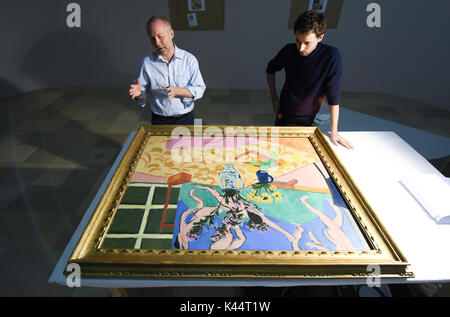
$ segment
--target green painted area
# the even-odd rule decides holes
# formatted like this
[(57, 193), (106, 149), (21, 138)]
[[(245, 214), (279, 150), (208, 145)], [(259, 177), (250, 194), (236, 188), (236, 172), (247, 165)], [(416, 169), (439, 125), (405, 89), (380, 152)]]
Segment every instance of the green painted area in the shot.
[(172, 249), (172, 239), (143, 239), (141, 243), (141, 249)]
[(141, 205), (145, 205), (146, 204), (150, 188), (142, 187), (131, 187), (131, 186), (127, 188), (127, 189), (121, 202), (121, 204)]
[(261, 167), (267, 168), (277, 166), (278, 164), (278, 163), (272, 160), (268, 160), (264, 161), (261, 165)]
[(163, 212), (164, 209), (151, 209), (148, 216), (147, 221), (146, 227), (145, 228), (144, 233), (160, 233), (160, 231), (159, 231), (162, 218)]
[(102, 248), (107, 249), (133, 249), (135, 245), (136, 241), (136, 239), (132, 238), (120, 238), (116, 239), (112, 238), (106, 238), (103, 243)]
[(171, 227), (163, 227), (162, 231), (160, 232), (163, 234), (169, 234), (173, 233), (173, 230), (175, 230)]
[(166, 201), (168, 189), (167, 187), (155, 187), (154, 196), (153, 194), (152, 204), (157, 205), (164, 205)]
[(169, 204), (177, 204), (179, 199), (180, 189), (179, 187), (174, 187), (176, 188), (171, 188), (171, 191), (169, 200)]
[[(241, 196), (247, 200), (262, 208), (265, 215), (278, 219), (285, 222), (302, 224), (309, 223), (317, 217), (298, 199), (308, 194), (309, 198), (306, 200), (310, 205), (319, 210), (323, 210), (325, 201), (327, 200), (331, 200), (331, 195), (329, 194), (283, 189), (280, 188), (276, 190), (281, 193), (283, 199), (279, 201), (272, 199), (272, 203), (262, 203), (251, 200), (247, 197), (252, 188), (251, 186), (241, 190)], [(204, 201), (206, 207), (215, 207), (218, 203), (216, 199), (206, 190), (195, 187), (195, 184), (190, 183), (182, 185), (180, 196), (180, 199), (184, 201), (189, 208), (193, 208), (197, 207), (197, 203), (189, 194), (192, 189), (194, 189), (194, 194)], [(221, 194), (223, 193), (219, 187), (209, 186), (217, 191)]]
[(134, 234), (138, 233), (140, 228), (144, 212), (144, 209), (119, 209), (114, 217), (112, 225), (109, 229), (108, 234)]
[(168, 208), (166, 212), (166, 215), (164, 223), (167, 224), (174, 224), (175, 222), (176, 213), (177, 209), (175, 208)]
[(274, 198), (272, 203), (261, 203), (250, 200), (247, 196), (252, 189), (251, 187), (241, 190), (241, 195), (248, 200), (262, 208), (265, 215), (278, 219), (285, 222), (303, 224), (308, 223), (318, 217), (310, 211), (299, 199), (307, 194), (310, 197), (306, 200), (310, 205), (319, 210), (323, 210), (325, 200), (330, 199), (331, 201), (331, 195), (327, 194), (285, 189), (280, 188), (276, 190), (282, 195), (283, 199), (276, 202)]
[[(189, 209), (197, 207), (198, 203), (190, 196), (190, 191), (194, 188), (194, 195), (200, 198), (204, 203), (204, 207), (214, 207), (218, 205), (218, 202), (216, 198), (210, 194), (210, 192), (204, 189), (198, 188), (194, 186), (197, 184), (190, 183), (186, 184), (183, 184), (181, 188), (180, 195), (180, 199), (187, 205)], [(219, 187), (200, 185), (198, 186), (210, 187), (214, 189), (220, 193), (218, 194), (223, 194)]]
[[(143, 216), (145, 212), (145, 208), (125, 209), (119, 207), (117, 212), (109, 229), (108, 234), (138, 234), (143, 220)], [(150, 187), (129, 187), (125, 193), (120, 205), (146, 205), (150, 191)], [(160, 208), (157, 209), (150, 209), (148, 216), (144, 233), (149, 234), (173, 234), (173, 228), (169, 227), (164, 227), (162, 232), (159, 231), (164, 209)], [(134, 247), (136, 242), (136, 238), (106, 238), (101, 248), (129, 249)], [(172, 239), (142, 239), (141, 249), (171, 249)], [(152, 199), (152, 204), (164, 205), (166, 201), (168, 187), (155, 187), (154, 195)], [(176, 208), (168, 208), (166, 214), (164, 224), (174, 224), (176, 215)], [(180, 188), (172, 188), (169, 200), (169, 204), (177, 204)]]
[[(163, 228), (162, 232), (159, 231), (159, 227), (160, 227), (164, 209), (160, 208), (161, 209), (150, 209), (147, 220), (147, 224), (145, 226), (144, 233), (172, 233), (174, 228), (166, 227)], [(165, 224), (173, 224), (175, 221), (175, 217), (177, 210), (174, 208), (167, 208), (166, 218), (164, 221)]]
[(278, 164), (277, 162), (269, 159), (263, 162), (249, 162), (249, 165), (254, 166), (261, 167), (259, 168), (267, 169), (271, 167), (277, 166)]

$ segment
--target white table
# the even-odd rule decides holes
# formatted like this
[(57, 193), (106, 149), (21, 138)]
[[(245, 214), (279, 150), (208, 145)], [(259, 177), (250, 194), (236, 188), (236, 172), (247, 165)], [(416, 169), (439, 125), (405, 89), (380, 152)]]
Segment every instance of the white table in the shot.
[[(441, 174), (417, 152), (396, 134), (392, 132), (342, 132), (342, 135), (352, 141), (356, 149), (351, 151), (341, 147), (336, 147), (329, 142), (346, 168), (377, 214), (379, 218), (411, 265), (410, 269), (415, 274), (415, 278), (401, 279), (383, 279), (382, 283), (390, 284), (401, 283), (450, 283), (450, 225), (438, 225), (433, 221), (401, 185), (399, 181), (403, 176), (413, 173), (422, 173)], [(366, 279), (204, 279), (150, 279), (82, 278), (81, 286), (112, 288), (212, 286), (270, 286), (275, 287), (321, 285), (366, 285)], [(71, 254), (116, 168), (135, 134), (135, 131), (129, 137), (97, 194), (85, 214), (80, 224), (59, 260), (48, 282), (66, 286), (63, 271)]]
[[(340, 107), (339, 124), (339, 131), (368, 131), (372, 132), (383, 131), (390, 131), (394, 132), (426, 159), (438, 159), (450, 155), (450, 139), (436, 134), (379, 118), (362, 113)], [(330, 123), (328, 122), (318, 126), (323, 132), (330, 131)], [(329, 114), (328, 105), (322, 107), (319, 113), (322, 114)]]
[(351, 140), (355, 147), (356, 151), (350, 151), (344, 148), (332, 146), (334, 150), (371, 206), (410, 264), (410, 268), (415, 275), (415, 279), (408, 279), (409, 282), (432, 283), (442, 283), (450, 281), (450, 247), (446, 244), (450, 243), (450, 225), (440, 225), (435, 222), (398, 181), (413, 174), (437, 174), (443, 177), (432, 165), (396, 134), (392, 132), (342, 132), (343, 136)]

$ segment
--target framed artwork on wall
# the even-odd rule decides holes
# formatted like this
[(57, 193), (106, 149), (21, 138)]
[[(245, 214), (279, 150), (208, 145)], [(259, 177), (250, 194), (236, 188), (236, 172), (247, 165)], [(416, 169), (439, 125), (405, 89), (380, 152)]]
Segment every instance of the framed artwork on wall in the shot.
[(295, 21), (299, 15), (305, 11), (310, 10), (315, 10), (316, 12), (323, 13), (327, 19), (328, 25), (327, 29), (337, 29), (338, 27), (344, 0), (334, 0), (330, 1), (326, 0), (291, 0), (291, 5), (288, 26), (289, 29), (293, 29)]
[(169, 4), (170, 20), (175, 31), (189, 30), (193, 31), (200, 30), (224, 30), (225, 26), (225, 4), (224, 0), (169, 0)]
[(324, 13), (326, 12), (327, 4), (328, 0), (310, 0), (308, 10), (313, 10), (319, 13)]

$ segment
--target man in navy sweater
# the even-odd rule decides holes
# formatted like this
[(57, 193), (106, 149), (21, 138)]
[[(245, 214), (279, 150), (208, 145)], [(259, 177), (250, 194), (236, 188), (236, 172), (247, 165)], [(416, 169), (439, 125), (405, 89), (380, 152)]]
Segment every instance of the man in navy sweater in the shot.
[[(331, 120), (331, 132), (330, 139), (336, 145), (340, 144), (352, 150), (353, 146), (349, 141), (338, 134), (339, 103), (342, 66), (340, 54), (337, 48), (322, 43), (327, 24), (325, 16), (312, 11), (306, 11), (298, 17), (294, 25), (294, 30), (296, 37), (296, 43), (286, 45), (269, 63), (267, 67), (267, 81), (272, 99), (273, 109), (276, 115), (276, 126), (311, 126), (326, 96), (328, 100)], [(284, 68), (286, 73), (286, 80), (279, 99), (277, 94), (274, 74)]]

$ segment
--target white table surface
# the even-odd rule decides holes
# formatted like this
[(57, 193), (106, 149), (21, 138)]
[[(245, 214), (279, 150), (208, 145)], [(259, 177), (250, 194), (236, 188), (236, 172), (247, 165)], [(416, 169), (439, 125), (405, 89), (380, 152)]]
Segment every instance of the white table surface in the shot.
[[(339, 131), (369, 131), (373, 132), (380, 131), (390, 131), (394, 132), (426, 159), (437, 159), (450, 155), (450, 139), (446, 137), (422, 130), (414, 128), (401, 124), (351, 110), (342, 107), (340, 108), (339, 123)], [(323, 132), (330, 131), (330, 122), (326, 122), (318, 126)], [(321, 107), (320, 114), (328, 114), (328, 105)]]
[[(401, 279), (383, 279), (382, 283), (388, 284), (401, 283), (450, 283), (450, 225), (437, 225), (398, 181), (405, 175), (425, 173), (442, 175), (432, 165), (395, 133), (391, 132), (341, 132), (343, 136), (349, 139), (356, 146), (353, 151), (330, 144), (372, 207), (383, 224), (411, 265), (410, 270), (415, 274), (415, 278)], [(250, 286), (270, 286), (274, 287), (320, 285), (366, 285), (367, 279), (201, 279), (155, 279), (81, 278), (81, 286), (113, 288), (197, 286), (227, 286), (231, 287)], [(87, 210), (80, 224), (59, 260), (49, 280), (51, 284), (67, 285), (63, 272), (68, 260), (116, 168), (135, 134), (132, 132), (93, 201)]]

